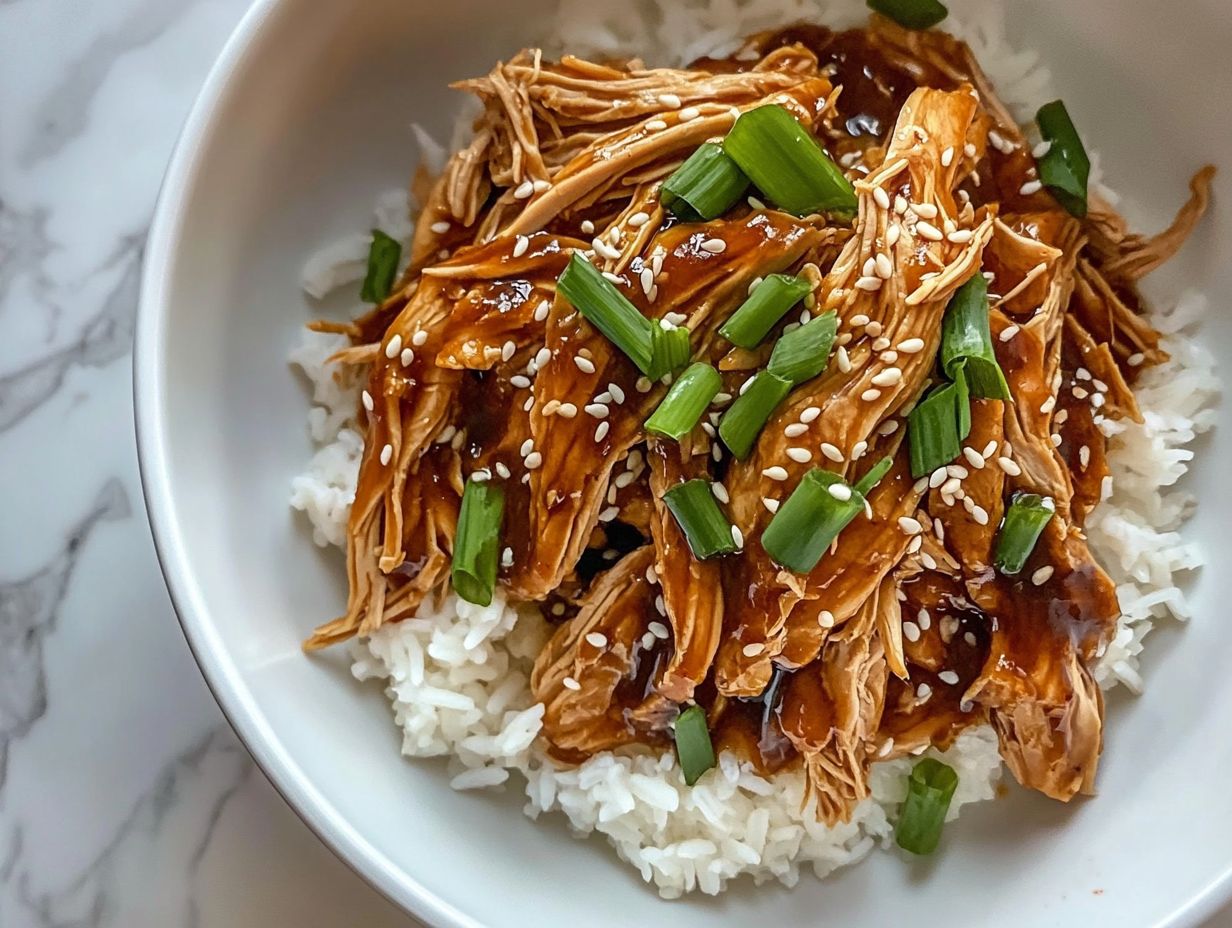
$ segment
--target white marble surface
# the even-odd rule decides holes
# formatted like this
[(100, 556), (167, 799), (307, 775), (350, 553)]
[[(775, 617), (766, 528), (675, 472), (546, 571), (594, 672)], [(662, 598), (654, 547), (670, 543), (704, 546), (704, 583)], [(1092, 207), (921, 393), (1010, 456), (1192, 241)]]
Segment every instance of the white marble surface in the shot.
[[(126, 928), (406, 926), (412, 925), (321, 846), (268, 785), (223, 720), (184, 644), (161, 579), (143, 512), (133, 439), (129, 348), (145, 230), (174, 138), (208, 66), (246, 6), (245, 0), (0, 0), (0, 477), (5, 488), (0, 526), (0, 927), (107, 926)], [(1232, 927), (1232, 914), (1213, 923)]]

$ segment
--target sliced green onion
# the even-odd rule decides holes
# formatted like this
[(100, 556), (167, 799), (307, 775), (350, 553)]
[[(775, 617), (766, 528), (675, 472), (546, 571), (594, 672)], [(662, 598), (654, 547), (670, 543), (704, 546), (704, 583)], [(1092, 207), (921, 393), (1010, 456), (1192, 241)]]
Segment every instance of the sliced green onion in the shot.
[(733, 536), (732, 526), (720, 508), (708, 480), (698, 478), (678, 485), (666, 491), (663, 496), (664, 502), (684, 534), (692, 552), (701, 561), (717, 555), (731, 553), (739, 549)]
[(466, 601), (483, 606), (491, 604), (496, 577), (504, 503), (504, 492), (499, 484), (488, 481), (479, 482), (472, 479), (465, 485), (459, 514), (451, 568), (452, 585), (459, 596)]
[[(840, 476), (815, 467), (805, 474), (791, 495), (780, 507), (762, 534), (762, 547), (776, 562), (797, 573), (807, 573), (814, 568), (835, 538), (863, 510), (864, 496), (846, 485)], [(840, 487), (835, 496), (831, 487)]]
[(1037, 112), (1037, 121), (1043, 141), (1049, 143), (1048, 151), (1037, 160), (1037, 169), (1040, 180), (1067, 211), (1079, 219), (1085, 217), (1088, 209), (1087, 198), (1090, 161), (1084, 146), (1063, 102), (1058, 100), (1044, 106)]
[(652, 379), (658, 379), (663, 373), (653, 374), (659, 367), (652, 363), (652, 345), (654, 324), (640, 313), (636, 307), (593, 265), (575, 252), (557, 282), (560, 293), (610, 341), (618, 347), (642, 372)]
[(368, 259), (366, 275), (361, 288), (361, 298), (364, 302), (373, 303), (383, 302), (391, 291), (401, 254), (401, 246), (399, 242), (380, 230), (373, 230)]
[(1023, 568), (1044, 529), (1055, 513), (1055, 503), (1037, 494), (1021, 492), (1015, 494), (1001, 524), (996, 541), (994, 553), (994, 564), (1003, 574), (1012, 576), (1018, 574)]
[(747, 457), (773, 411), (789, 393), (792, 387), (791, 383), (767, 371), (761, 371), (753, 377), (752, 382), (736, 399), (720, 421), (719, 430), (720, 437), (737, 459), (743, 459)]
[(704, 711), (699, 705), (692, 705), (679, 714), (675, 724), (675, 740), (678, 759), (687, 785), (692, 786), (707, 771), (716, 766), (716, 759)]
[(915, 765), (908, 779), (908, 791), (896, 829), (896, 841), (899, 846), (913, 854), (922, 855), (930, 854), (937, 848), (950, 803), (958, 783), (958, 776), (952, 768), (932, 758), (925, 758)]
[(831, 311), (812, 319), (780, 337), (774, 347), (767, 368), (771, 373), (797, 385), (818, 376), (825, 368), (828, 362), (830, 350), (837, 333), (838, 321), (836, 311)]
[(855, 491), (865, 497), (875, 488), (889, 471), (893, 464), (893, 458), (888, 456), (878, 461), (853, 487)]
[(920, 30), (928, 29), (944, 20), (948, 14), (948, 8), (936, 0), (867, 0), (868, 7), (909, 29)]
[(961, 444), (970, 432), (970, 406), (965, 374), (965, 363), (960, 361), (953, 368), (954, 382), (937, 387), (912, 410), (908, 417), (908, 434), (912, 475), (916, 478), (925, 476), (955, 460), (961, 453)]
[(650, 351), (651, 357), (649, 368), (645, 372), (650, 379), (657, 380), (670, 373), (675, 373), (688, 363), (691, 353), (691, 348), (688, 328), (671, 325), (664, 329), (665, 323), (650, 321)]
[(797, 215), (827, 212), (850, 216), (857, 210), (857, 198), (851, 184), (810, 133), (783, 107), (771, 103), (740, 114), (723, 144), (724, 149), (759, 189), (778, 206)]
[(741, 198), (750, 181), (733, 160), (718, 144), (703, 143), (664, 183), (661, 190), (661, 201), (676, 217), (684, 221), (710, 220), (719, 217)]
[(765, 277), (753, 290), (749, 297), (723, 325), (719, 330), (721, 335), (735, 345), (750, 350), (757, 347), (777, 322), (809, 293), (812, 284), (802, 278), (779, 274), (772, 274)]
[(645, 429), (650, 432), (678, 440), (694, 428), (722, 385), (721, 376), (714, 367), (698, 361), (684, 371), (671, 387), (664, 399), (645, 423)]
[(996, 359), (990, 331), (987, 281), (981, 273), (976, 273), (969, 281), (957, 290), (948, 305), (943, 321), (940, 357), (942, 368), (952, 380), (957, 366), (964, 361), (966, 378), (970, 394), (984, 398), (1010, 400), (1009, 387)]

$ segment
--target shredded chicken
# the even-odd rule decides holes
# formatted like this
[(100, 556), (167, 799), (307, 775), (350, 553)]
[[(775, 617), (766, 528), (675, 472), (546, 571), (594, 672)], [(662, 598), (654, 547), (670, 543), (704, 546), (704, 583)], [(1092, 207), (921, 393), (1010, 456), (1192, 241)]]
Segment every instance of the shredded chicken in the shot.
[[(808, 25), (752, 36), (734, 56), (680, 69), (648, 69), (636, 60), (598, 63), (526, 50), (481, 77), (456, 84), (483, 103), (471, 140), (435, 179), (419, 173), (412, 188), (421, 207), (407, 269), (390, 297), (351, 324), (319, 324), (353, 341), (335, 360), (365, 370), (364, 453), (348, 531), (349, 597), (345, 614), (319, 628), (305, 646), (320, 648), (407, 618), (446, 586), (466, 482), (499, 481), (506, 491), (499, 587), (512, 602), (541, 604), (558, 626), (533, 666), (532, 691), (545, 707), (543, 738), (562, 763), (639, 743), (665, 748), (682, 707), (701, 703), (720, 747), (741, 751), (763, 771), (800, 763), (824, 821), (844, 821), (867, 792), (871, 763), (947, 745), (967, 725), (991, 722), (1010, 770), (1025, 785), (1061, 800), (1092, 791), (1102, 744), (1103, 705), (1089, 667), (1117, 627), (1116, 590), (1088, 550), (1082, 528), (1107, 476), (1104, 420), (1141, 418), (1132, 389), (1137, 372), (1168, 357), (1143, 313), (1136, 283), (1176, 253), (1208, 207), (1213, 168), (1200, 170), (1173, 225), (1153, 237), (1137, 234), (1095, 193), (1085, 219), (1072, 218), (1034, 178), (1032, 146), (965, 45), (940, 31), (912, 32), (876, 15), (866, 29), (840, 33)], [(791, 215), (750, 196), (711, 222), (680, 222), (661, 205), (661, 184), (703, 142), (722, 139), (740, 114), (769, 103), (783, 107), (826, 146), (855, 188), (856, 216)], [(647, 379), (556, 287), (573, 255), (586, 258), (655, 326), (688, 328), (693, 358), (715, 366), (724, 386), (696, 427), (678, 441), (647, 433), (644, 423), (668, 389)], [(1010, 399), (972, 397), (962, 456), (919, 479), (911, 473), (907, 414), (944, 377), (937, 364), (943, 319), (953, 294), (979, 273), (989, 281), (991, 341)], [(838, 314), (838, 335), (828, 365), (775, 406), (749, 455), (733, 459), (716, 432), (728, 403), (767, 362), (777, 336), (830, 310)], [(819, 466), (852, 485), (885, 457), (892, 465), (813, 570), (788, 571), (762, 545), (762, 534), (805, 474)], [(812, 290), (758, 348), (735, 348), (718, 331), (764, 277), (797, 274)], [(685, 480), (710, 482), (738, 550), (701, 561), (664, 498)], [(1004, 577), (994, 563), (999, 526), (1016, 493), (1044, 495), (1056, 510), (1021, 575)]]

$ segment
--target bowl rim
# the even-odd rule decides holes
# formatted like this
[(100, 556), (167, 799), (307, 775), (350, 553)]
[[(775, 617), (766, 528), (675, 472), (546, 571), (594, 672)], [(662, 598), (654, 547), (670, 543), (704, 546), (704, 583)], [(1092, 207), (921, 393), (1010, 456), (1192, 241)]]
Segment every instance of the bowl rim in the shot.
[(218, 125), (220, 103), (234, 87), (234, 79), (279, 15), (290, 7), (281, 0), (253, 0), (214, 60), (182, 126), (160, 186), (147, 237), (140, 282), (133, 343), (133, 397), (138, 466), (146, 512), (160, 569), (184, 637), (211, 693), (234, 732), (280, 797), (341, 862), (399, 909), (435, 928), (483, 928), (478, 922), (437, 896), (369, 843), (317, 789), (276, 736), (249, 691), (209, 617), (185, 550), (170, 485), (165, 422), (166, 324), (171, 286), (166, 272), (180, 244), (187, 212), (184, 195), (194, 184), (204, 165), (202, 144)]
[[(180, 627), (208, 688), (226, 720), (276, 792), (319, 839), (349, 869), (396, 907), (435, 928), (483, 928), (482, 924), (435, 894), (366, 840), (308, 778), (265, 719), (211, 620), (187, 557), (171, 491), (165, 430), (165, 339), (170, 290), (167, 269), (180, 245), (186, 214), (184, 192), (193, 186), (204, 165), (202, 142), (217, 128), (220, 102), (234, 89), (235, 77), (280, 15), (288, 13), (287, 0), (252, 0), (212, 64), (180, 130), (159, 189), (146, 241), (135, 320), (132, 361), (134, 420), (138, 466), (145, 507), (158, 562)], [(1158, 928), (1198, 928), (1232, 900), (1232, 861), (1200, 891), (1178, 903)]]

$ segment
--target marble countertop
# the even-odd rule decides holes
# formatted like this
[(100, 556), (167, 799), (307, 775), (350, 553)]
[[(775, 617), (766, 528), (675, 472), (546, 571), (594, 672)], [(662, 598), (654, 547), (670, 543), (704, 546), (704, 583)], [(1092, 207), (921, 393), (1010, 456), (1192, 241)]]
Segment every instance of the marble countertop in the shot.
[[(322, 846), (271, 788), (223, 719), (188, 652), (163, 584), (143, 511), (133, 436), (130, 345), (146, 228), (174, 139), (211, 62), (246, 6), (245, 0), (0, 0), (0, 332), (0, 471), (7, 489), (0, 533), (0, 926), (166, 928), (413, 926)], [(1232, 926), (1232, 913), (1210, 926)]]

